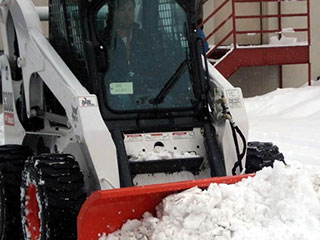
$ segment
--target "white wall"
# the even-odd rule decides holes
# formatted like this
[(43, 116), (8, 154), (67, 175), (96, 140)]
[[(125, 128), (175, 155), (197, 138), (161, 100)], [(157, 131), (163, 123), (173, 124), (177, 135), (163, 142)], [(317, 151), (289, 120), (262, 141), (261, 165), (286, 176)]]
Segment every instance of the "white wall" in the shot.
[(279, 66), (265, 66), (261, 67), (247, 67), (241, 68), (229, 78), (230, 83), (235, 86), (240, 86), (242, 90), (244, 97), (252, 97), (258, 95), (262, 95), (278, 88), (280, 79), (279, 74)]
[(320, 77), (320, 1), (318, 0), (312, 0), (310, 4), (311, 6), (311, 48), (310, 55), (311, 59), (312, 79), (315, 80), (319, 75)]
[[(204, 29), (207, 34), (222, 23), (224, 21), (225, 21), (232, 11), (232, 5), (230, 0), (225, 6), (218, 11), (216, 15), (207, 22)], [(220, 42), (232, 29), (233, 25), (232, 19), (229, 19), (224, 25), (215, 35), (214, 38), (209, 39), (209, 44), (213, 45)], [(242, 3), (241, 7), (237, 7), (237, 14), (240, 15), (256, 14), (260, 14), (260, 3)], [(261, 22), (260, 24), (260, 19), (245, 19), (237, 21), (236, 26), (238, 30), (245, 30), (249, 25), (251, 30), (260, 30)], [(237, 36), (239, 43), (247, 45), (255, 44), (259, 44), (261, 41), (261, 37), (259, 33), (253, 36), (249, 36), (245, 34)], [(204, 17), (206, 17), (213, 12), (213, 9), (218, 8), (225, 0), (208, 0), (204, 5)], [(234, 41), (232, 36), (226, 40), (222, 45), (229, 45)]]
[[(204, 18), (205, 18), (210, 14), (211, 14), (214, 8), (214, 0), (208, 0), (207, 3), (205, 3), (203, 10)], [(210, 30), (211, 32), (214, 28), (214, 20), (212, 17), (205, 25), (204, 31), (205, 31), (208, 35)], [(209, 40), (209, 44), (214, 44), (214, 38), (212, 38)]]
[[(48, 6), (48, 0), (33, 0), (34, 4), (37, 6)], [(48, 36), (48, 30), (49, 32), (48, 26), (48, 22), (42, 22), (43, 29), (46, 36)]]
[[(36, 6), (48, 6), (48, 0), (32, 0)], [(46, 36), (48, 36), (48, 22), (42, 22), (43, 29)], [(2, 43), (2, 39), (0, 36), (0, 51), (3, 50)]]
[[(310, 0), (310, 13), (311, 45), (310, 50), (311, 74), (311, 79), (315, 81), (319, 75), (320, 77), (320, 68), (319, 64), (320, 60), (320, 25), (319, 21), (320, 17), (320, 4), (319, 0)], [(287, 65), (283, 67), (283, 79), (284, 87), (298, 87), (304, 84), (308, 79), (308, 64), (299, 64), (297, 65)], [(283, 13), (307, 12), (307, 5), (305, 1), (297, 2), (284, 2), (281, 4), (282, 6)], [(282, 28), (294, 27), (297, 28), (307, 28), (307, 18), (296, 17), (292, 19), (283, 19), (282, 24)], [(296, 37), (299, 42), (307, 41), (307, 33), (286, 33), (285, 35), (289, 37)]]

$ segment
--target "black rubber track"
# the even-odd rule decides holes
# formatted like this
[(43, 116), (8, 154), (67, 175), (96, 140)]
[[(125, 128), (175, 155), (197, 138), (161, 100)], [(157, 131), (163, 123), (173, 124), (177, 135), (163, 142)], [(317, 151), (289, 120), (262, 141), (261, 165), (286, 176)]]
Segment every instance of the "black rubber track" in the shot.
[(6, 223), (6, 211), (5, 194), (3, 180), (3, 176), (1, 172), (0, 173), (0, 240), (3, 240), (5, 235)]
[(279, 152), (279, 148), (275, 145), (274, 145), (270, 142), (248, 142), (247, 154), (246, 165), (246, 173), (253, 173), (258, 171), (265, 167), (273, 167), (274, 162), (276, 161), (280, 161), (284, 163), (285, 164), (284, 158), (283, 154)]
[[(62, 154), (42, 154), (27, 161), (23, 174), (23, 182), (22, 186), (23, 192), (21, 199), (22, 205), (21, 217), (25, 220), (26, 214), (25, 208), (26, 198), (25, 194), (28, 188), (27, 184), (31, 181), (37, 188), (37, 193), (40, 201), (41, 231), (40, 240), (62, 240), (77, 239), (77, 234), (76, 230), (77, 218), (78, 213), (81, 207), (86, 198), (86, 194), (84, 188), (83, 176), (77, 163), (72, 155)], [(24, 236), (26, 240), (28, 239), (27, 221), (23, 220), (23, 224)]]
[(32, 156), (32, 151), (27, 147), (19, 145), (4, 145), (0, 147), (0, 169), (2, 177), (2, 188), (3, 200), (1, 208), (4, 208), (5, 213), (0, 215), (1, 219), (2, 230), (0, 238), (2, 240), (17, 240), (22, 239), (21, 217), (20, 210), (20, 188), (22, 179), (21, 176), (25, 162), (28, 157)]

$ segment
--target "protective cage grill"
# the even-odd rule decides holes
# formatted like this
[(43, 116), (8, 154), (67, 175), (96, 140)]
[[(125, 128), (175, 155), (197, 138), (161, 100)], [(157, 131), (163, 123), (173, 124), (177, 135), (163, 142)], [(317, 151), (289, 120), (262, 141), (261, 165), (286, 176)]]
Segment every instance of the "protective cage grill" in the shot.
[(87, 87), (88, 71), (87, 62), (83, 42), (83, 38), (80, 17), (80, 1), (76, 0), (49, 0), (49, 40), (52, 45), (58, 53), (66, 63), (70, 69), (84, 86)]

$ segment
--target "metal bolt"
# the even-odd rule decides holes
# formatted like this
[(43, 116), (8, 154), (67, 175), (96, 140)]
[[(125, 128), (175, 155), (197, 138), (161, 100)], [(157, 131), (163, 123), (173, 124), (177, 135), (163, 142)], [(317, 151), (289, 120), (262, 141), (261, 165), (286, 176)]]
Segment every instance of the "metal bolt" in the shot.
[(17, 64), (19, 68), (22, 68), (26, 65), (26, 61), (24, 57), (18, 57), (17, 60)]

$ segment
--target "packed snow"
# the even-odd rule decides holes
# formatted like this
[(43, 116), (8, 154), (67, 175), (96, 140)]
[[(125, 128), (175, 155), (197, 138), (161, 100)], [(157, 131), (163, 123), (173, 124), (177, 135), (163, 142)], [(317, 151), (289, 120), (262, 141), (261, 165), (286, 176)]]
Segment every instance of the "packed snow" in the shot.
[(249, 141), (270, 141), (279, 146), (280, 150), (284, 153), (286, 161), (291, 164), (300, 165), (320, 165), (320, 81), (315, 81), (312, 87), (278, 89), (268, 94), (262, 96), (245, 99), (247, 113), (249, 120)]
[(291, 45), (291, 44), (293, 45), (297, 43), (297, 38), (293, 37), (287, 37), (283, 35), (282, 35), (280, 39), (279, 38), (277, 35), (275, 36), (270, 37), (270, 44), (275, 45)]
[(155, 217), (148, 213), (144, 214), (142, 221), (136, 220), (128, 221), (121, 230), (107, 237), (101, 237), (100, 240), (132, 240), (136, 239), (169, 240), (194, 240), (213, 239), (226, 240), (230, 239), (257, 240), (285, 239), (296, 240), (310, 239), (318, 240), (320, 235), (320, 173), (305, 169), (290, 167), (277, 163), (274, 169), (269, 168), (257, 173), (256, 177), (247, 179), (233, 185), (219, 184), (211, 184), (208, 189), (203, 191), (198, 188), (193, 188), (178, 194), (168, 196), (157, 208), (157, 216)]
[(157, 146), (151, 151), (140, 151), (137, 156), (133, 156), (128, 160), (133, 162), (138, 161), (158, 160), (167, 159), (189, 158), (200, 157), (194, 152), (184, 152), (176, 150), (174, 151), (168, 150), (161, 146)]
[(142, 220), (131, 220), (124, 224), (121, 230), (107, 236), (103, 235), (98, 240), (130, 240), (141, 239), (164, 240), (168, 239), (185, 240), (201, 240), (205, 239), (224, 240), (232, 239), (239, 240), (268, 240), (272, 239), (291, 240), (320, 240), (320, 119), (320, 86), (314, 86), (291, 89), (279, 89), (263, 96), (245, 99), (250, 128), (249, 141), (270, 141), (279, 146), (285, 157), (287, 166), (281, 163), (276, 164), (274, 168), (266, 168), (261, 171), (253, 178), (246, 179), (236, 184), (229, 185), (223, 184), (212, 184), (208, 189), (203, 191), (197, 188), (193, 188), (184, 192), (168, 196), (157, 208), (157, 215), (153, 216), (149, 213), (145, 213)]

